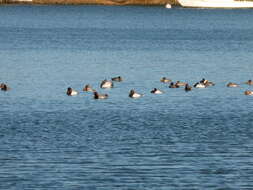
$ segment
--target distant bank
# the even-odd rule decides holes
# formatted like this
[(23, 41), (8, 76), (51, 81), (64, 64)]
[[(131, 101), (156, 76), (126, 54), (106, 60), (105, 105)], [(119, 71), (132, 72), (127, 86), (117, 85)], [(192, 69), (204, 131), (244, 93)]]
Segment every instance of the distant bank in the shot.
[(177, 4), (177, 0), (0, 0), (0, 4), (20, 4), (24, 3), (33, 4), (91, 4), (110, 5), (164, 5), (167, 3), (169, 3), (173, 5)]

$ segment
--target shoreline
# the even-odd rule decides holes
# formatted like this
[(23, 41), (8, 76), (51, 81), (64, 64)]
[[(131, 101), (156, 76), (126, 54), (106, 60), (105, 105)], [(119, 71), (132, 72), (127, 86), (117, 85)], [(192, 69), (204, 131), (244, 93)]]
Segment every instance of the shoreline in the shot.
[(56, 4), (63, 5), (116, 5), (120, 6), (129, 5), (142, 5), (150, 6), (161, 5), (165, 5), (168, 3), (170, 3), (172, 5), (178, 5), (177, 1), (175, 0), (0, 0), (0, 5), (22, 4), (41, 5), (45, 4), (46, 5), (52, 5)]

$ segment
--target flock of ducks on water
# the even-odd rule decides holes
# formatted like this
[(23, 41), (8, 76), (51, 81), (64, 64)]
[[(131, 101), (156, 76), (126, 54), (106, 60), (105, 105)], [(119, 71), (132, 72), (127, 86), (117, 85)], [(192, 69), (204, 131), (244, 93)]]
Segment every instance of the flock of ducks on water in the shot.
[[(172, 80), (165, 77), (164, 77), (160, 79), (160, 82), (169, 84), (169, 88), (177, 88), (184, 87), (184, 90), (187, 92), (192, 90), (192, 88), (205, 88), (216, 85), (214, 83), (203, 78), (203, 79), (193, 85), (193, 87), (189, 85), (188, 83), (178, 81), (174, 82), (172, 82)], [(113, 88), (114, 86), (113, 82), (122, 82), (123, 78), (120, 76), (116, 77), (110, 79), (112, 80), (106, 80), (108, 79), (103, 80), (100, 85), (100, 88), (104, 89), (109, 88)], [(95, 90), (88, 84), (84, 86), (83, 91), (86, 92), (92, 92), (93, 94), (94, 99), (105, 99), (109, 97), (109, 95), (107, 94), (100, 94)], [(138, 93), (133, 89), (131, 89), (129, 93), (129, 97), (132, 98), (139, 98), (145, 95)], [(78, 92), (70, 87), (67, 90), (66, 94), (69, 96), (74, 96), (79, 94)], [(165, 93), (163, 91), (156, 88), (155, 88), (150, 91), (150, 93), (155, 94), (161, 94)], [(238, 84), (230, 82), (227, 85), (227, 87), (231, 87), (231, 88), (235, 87), (239, 87), (239, 84)], [(253, 95), (253, 91), (246, 90), (244, 93), (246, 95)], [(253, 80), (249, 80), (244, 84), (253, 85)]]
[[(177, 88), (184, 87), (185, 92), (191, 91), (193, 87), (196, 88), (206, 88), (210, 86), (214, 86), (215, 84), (214, 83), (203, 78), (203, 79), (196, 83), (195, 83), (192, 88), (188, 83), (178, 81), (174, 82), (172, 82), (172, 80), (165, 77), (160, 78), (160, 82), (165, 83), (169, 83), (169, 88)], [(114, 86), (113, 82), (122, 82), (123, 78), (120, 76), (116, 77), (110, 79), (112, 80), (103, 80), (100, 85), (100, 88), (105, 89), (109, 88), (113, 88)], [(92, 92), (93, 94), (94, 99), (106, 99), (109, 97), (108, 94), (100, 94), (95, 90), (91, 87), (92, 86), (88, 84), (84, 86), (83, 91), (86, 92)], [(66, 94), (69, 96), (74, 96), (79, 94), (79, 92), (68, 86)], [(132, 98), (139, 98), (143, 96), (143, 94), (141, 94), (137, 93), (133, 88), (129, 93), (129, 97)], [(1, 83), (0, 86), (1, 91), (7, 91), (11, 88), (4, 83)], [(230, 82), (225, 86), (233, 88), (238, 87), (239, 87), (239, 84), (231, 82)], [(149, 92), (156, 94), (163, 94), (164, 92), (156, 88), (155, 88)], [(245, 95), (249, 95), (253, 96), (253, 91), (247, 90), (243, 92)], [(253, 81), (252, 80), (248, 80), (248, 81), (243, 84), (252, 85), (253, 85)]]

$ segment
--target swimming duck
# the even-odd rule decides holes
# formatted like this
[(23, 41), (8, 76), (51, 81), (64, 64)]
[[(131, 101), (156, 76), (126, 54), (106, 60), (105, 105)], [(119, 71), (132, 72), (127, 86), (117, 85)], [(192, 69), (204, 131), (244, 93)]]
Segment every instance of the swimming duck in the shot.
[(178, 85), (173, 83), (172, 81), (169, 86), (169, 88), (179, 88), (179, 86)]
[(102, 81), (100, 85), (101, 88), (112, 88), (113, 86), (113, 82), (105, 79), (105, 80)]
[(252, 85), (253, 85), (253, 81), (251, 80), (247, 80), (249, 81), (245, 82), (245, 84)]
[(1, 83), (0, 85), (0, 89), (3, 91), (7, 91), (11, 89), (4, 83)]
[(187, 84), (184, 82), (177, 81), (175, 85), (180, 86), (178, 87), (184, 86)]
[(239, 85), (235, 83), (231, 82), (230, 81), (227, 85), (227, 87), (238, 87)]
[(199, 83), (201, 83), (205, 85), (206, 87), (210, 86), (214, 86), (216, 84), (203, 78)]
[(137, 93), (132, 89), (131, 91), (130, 89), (129, 96), (131, 98), (139, 98), (143, 96), (142, 94)]
[(199, 81), (199, 83), (203, 83), (204, 84), (208, 82), (209, 81), (204, 78), (201, 78), (203, 79)]
[(108, 94), (98, 94), (98, 92), (94, 91), (93, 94), (94, 95), (94, 99), (107, 99), (108, 98)]
[(164, 83), (168, 83), (171, 82), (171, 79), (165, 78), (167, 77), (162, 77), (160, 80), (160, 82)]
[(206, 88), (206, 85), (202, 83), (198, 82), (193, 86), (196, 88)]
[(156, 94), (163, 94), (164, 92), (156, 88), (154, 88), (151, 92), (151, 93)]
[(94, 92), (94, 89), (92, 89), (91, 85), (88, 84), (84, 86), (83, 91), (88, 92)]
[(74, 90), (70, 87), (68, 87), (67, 90), (66, 94), (69, 96), (74, 96), (78, 94), (78, 92)]
[(186, 93), (187, 92), (192, 90), (192, 87), (188, 85), (190, 84), (186, 83), (185, 88)]
[(246, 90), (244, 93), (245, 95), (249, 95), (252, 96), (253, 95), (253, 91)]
[(112, 81), (120, 82), (123, 81), (123, 78), (120, 76), (116, 77), (111, 78)]

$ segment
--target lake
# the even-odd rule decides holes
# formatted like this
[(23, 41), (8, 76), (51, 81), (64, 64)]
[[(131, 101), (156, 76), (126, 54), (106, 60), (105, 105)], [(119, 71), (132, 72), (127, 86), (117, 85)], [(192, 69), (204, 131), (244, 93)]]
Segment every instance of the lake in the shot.
[[(13, 5), (0, 7), (0, 82), (6, 82), (11, 88), (10, 92), (0, 92), (0, 189), (36, 189), (145, 190), (192, 189), (253, 189), (253, 97), (243, 95), (245, 90), (253, 90), (253, 88), (243, 83), (253, 78), (253, 31), (252, 10), (226, 10), (192, 9), (136, 6), (46, 6)], [(215, 86), (202, 89), (195, 89), (186, 93), (183, 88), (171, 89), (159, 80), (164, 76), (176, 81), (185, 81), (192, 85), (203, 78), (215, 82)], [(101, 93), (110, 94), (107, 100), (94, 100), (92, 94), (81, 92), (84, 84), (90, 84)], [(100, 81), (121, 75), (125, 81), (115, 84), (114, 89), (99, 89)], [(127, 95), (132, 88), (145, 95), (139, 99), (131, 99)], [(72, 87), (80, 92), (79, 96), (71, 97), (66, 95), (66, 87)], [(149, 92), (155, 87), (165, 91), (163, 95), (154, 95)], [(237, 88), (226, 88), (227, 82), (235, 82), (241, 85)]]

